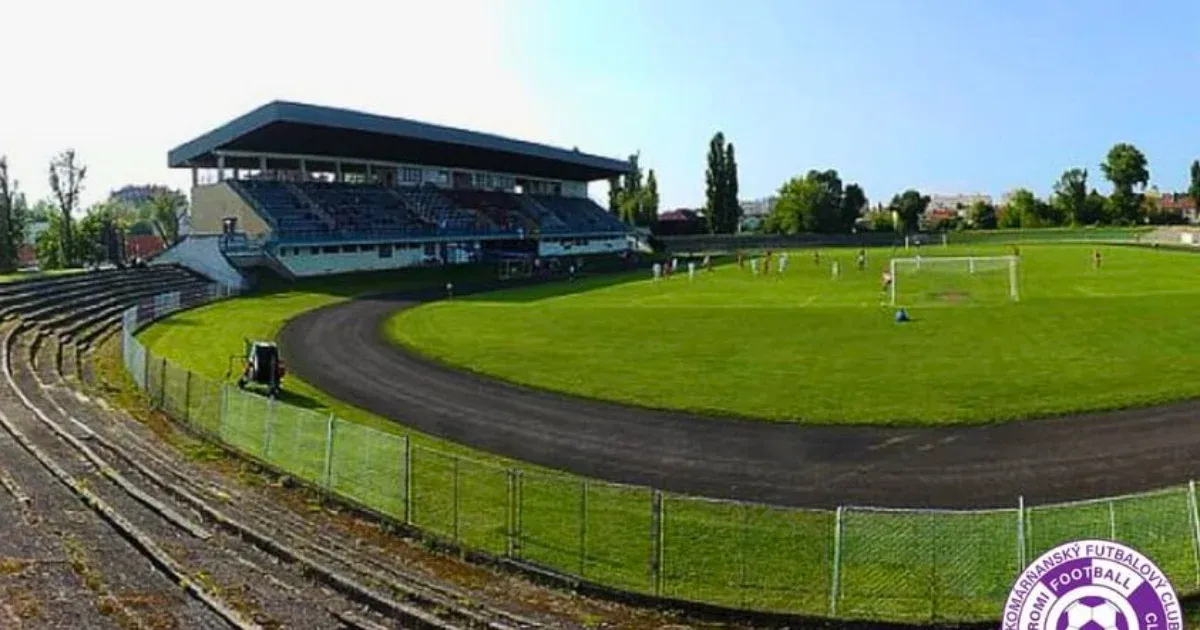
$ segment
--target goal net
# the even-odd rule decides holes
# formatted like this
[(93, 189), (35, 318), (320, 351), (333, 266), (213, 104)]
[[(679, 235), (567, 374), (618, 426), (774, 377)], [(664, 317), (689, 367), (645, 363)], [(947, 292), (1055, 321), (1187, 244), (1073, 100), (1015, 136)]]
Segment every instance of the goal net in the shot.
[(945, 304), (1015, 301), (1019, 299), (1018, 256), (952, 257), (919, 257), (895, 258), (890, 261), (891, 286), (889, 299), (892, 305)]

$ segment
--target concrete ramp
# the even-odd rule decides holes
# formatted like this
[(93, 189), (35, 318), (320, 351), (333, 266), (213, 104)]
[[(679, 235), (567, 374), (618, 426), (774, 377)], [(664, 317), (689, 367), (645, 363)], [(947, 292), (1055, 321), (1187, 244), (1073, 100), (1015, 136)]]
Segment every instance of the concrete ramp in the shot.
[(220, 249), (220, 235), (197, 235), (193, 234), (158, 255), (151, 261), (151, 265), (170, 264), (180, 264), (221, 284), (240, 290), (249, 289), (249, 280), (228, 259)]

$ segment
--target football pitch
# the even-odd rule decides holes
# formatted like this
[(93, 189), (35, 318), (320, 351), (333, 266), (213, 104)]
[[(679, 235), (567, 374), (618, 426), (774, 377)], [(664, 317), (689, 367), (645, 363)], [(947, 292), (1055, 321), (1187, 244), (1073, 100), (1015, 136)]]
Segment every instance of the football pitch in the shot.
[[(195, 425), (213, 425), (223, 441), (303, 479), (322, 484), (321, 457), (333, 453), (331, 490), (465, 547), (504, 554), (506, 537), (506, 470), (523, 469), (521, 559), (633, 592), (651, 592), (650, 490), (590, 481), (483, 454), (418, 433), (343, 404), (291, 377), (275, 421), (284, 429), (262, 444), (270, 413), (261, 397), (231, 391), (227, 414), (218, 419), (219, 384), (230, 354), (236, 354), (243, 338), (271, 338), (284, 322), (301, 312), (365, 292), (412, 289), (445, 280), (444, 272), (419, 271), (399, 277), (387, 275), (319, 282), (216, 304), (174, 315), (138, 336), (174, 364), (164, 406)], [(1103, 268), (1093, 270), (1088, 247), (1046, 246), (1022, 250), (1021, 301), (1013, 305), (989, 284), (962, 290), (959, 282), (929, 280), (909, 324), (894, 324), (892, 306), (881, 306), (880, 273), (890, 250), (870, 251), (868, 269), (856, 276), (852, 251), (825, 251), (818, 266), (807, 252), (792, 252), (784, 277), (755, 277), (729, 264), (689, 283), (684, 275), (654, 282), (644, 272), (479, 296), (411, 311), (486, 311), (454, 334), (463, 338), (493, 328), (545, 334), (535, 314), (510, 322), (493, 315), (529, 313), (558, 304), (588, 323), (589, 332), (615, 330), (621, 304), (656, 331), (630, 350), (577, 337), (564, 350), (582, 362), (581, 345), (608, 354), (609, 373), (564, 373), (562, 381), (601, 377), (616, 382), (671, 375), (671, 361), (658, 355), (665, 332), (704, 318), (658, 315), (663, 311), (729, 313), (722, 321), (739, 335), (719, 341), (728, 361), (747, 337), (770, 340), (771, 333), (746, 314), (852, 312), (879, 330), (875, 337), (910, 333), (945, 315), (1005, 319), (1049, 303), (1073, 300), (1088, 305), (1039, 325), (1042, 331), (1075, 330), (1106, 299), (1130, 310), (1114, 329), (1089, 325), (1102, 342), (1145, 351), (1145, 359), (1156, 357), (1153, 382), (1189, 353), (1185, 321), (1196, 296), (1190, 285), (1199, 260), (1183, 253), (1115, 247), (1103, 249)], [(669, 597), (769, 611), (913, 621), (994, 618), (1019, 564), (1016, 510), (964, 513), (798, 510), (667, 495), (663, 499), (661, 594)], [(1200, 587), (1187, 488), (1176, 488), (1144, 496), (1079, 505), (1026, 508), (1024, 557), (1031, 557), (1064, 540), (1090, 536), (1120, 539), (1154, 555), (1182, 592)], [(972, 348), (943, 348), (952, 341), (944, 330), (924, 349), (948, 360), (971, 358)], [(776, 343), (822, 337), (811, 325), (793, 325)], [(324, 448), (325, 420), (331, 412), (340, 417), (333, 451)], [(828, 266), (834, 256), (843, 257), (843, 277), (833, 281)], [(480, 270), (465, 269), (453, 279), (465, 282), (481, 277)], [(1145, 347), (1147, 336), (1161, 333), (1174, 340)], [(928, 248), (924, 254), (965, 254), (966, 250)], [(399, 467), (407, 443), (412, 442), (411, 462)], [(1189, 391), (1184, 379), (1169, 381), (1172, 390)], [(975, 254), (1009, 254), (1010, 249), (975, 250)], [(184, 368), (196, 371), (189, 381), (178, 378)], [(983, 323), (951, 329), (971, 332)], [(411, 478), (411, 496), (399, 479)], [(822, 288), (816, 298), (799, 293)], [(763, 373), (740, 380), (745, 387)], [(907, 405), (922, 400), (909, 393)]]
[(1011, 299), (1007, 264), (967, 268), (929, 263), (937, 257), (1012, 255), (1009, 246), (926, 246), (920, 252), (924, 265), (901, 267), (896, 276), (896, 305), (906, 307), (913, 321), (899, 324), (881, 278), (890, 258), (914, 257), (918, 250), (869, 249), (865, 269), (859, 270), (854, 249), (789, 251), (786, 271), (779, 272), (777, 251), (769, 273), (729, 262), (689, 279), (686, 269), (656, 281), (648, 271), (503, 291), (428, 304), (396, 315), (388, 324), (388, 336), (397, 342), (444, 362), (529, 386), (636, 405), (791, 422), (936, 425), (972, 423), (1148, 405), (1200, 396), (1200, 338), (1193, 333), (1196, 313), (1200, 312), (1200, 256), (1166, 249), (1100, 246), (1101, 264), (1097, 270), (1091, 245), (1022, 246), (1017, 275), (1018, 300)]

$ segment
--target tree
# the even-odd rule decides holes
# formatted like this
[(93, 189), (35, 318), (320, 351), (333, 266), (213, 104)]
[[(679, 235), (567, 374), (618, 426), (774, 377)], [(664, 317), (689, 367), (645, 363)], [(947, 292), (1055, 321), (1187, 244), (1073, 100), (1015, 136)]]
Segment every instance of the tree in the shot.
[(27, 219), (30, 224), (44, 222), (48, 222), (51, 216), (57, 212), (52, 201), (44, 198), (38, 200), (33, 207), (29, 209)]
[(1115, 190), (1119, 190), (1123, 192), (1132, 192), (1135, 186), (1145, 186), (1149, 180), (1148, 164), (1145, 155), (1132, 144), (1120, 143), (1113, 146), (1108, 153), (1105, 162), (1100, 165), (1105, 176), (1113, 185)]
[(724, 134), (718, 131), (710, 141), (705, 178), (706, 182), (706, 195), (705, 214), (708, 219), (710, 232), (715, 233), (732, 233), (736, 231), (741, 211), (738, 199), (738, 178), (735, 154), (732, 144), (726, 145)]
[(649, 171), (647, 185), (643, 187), (641, 169), (639, 165), (639, 155), (635, 154), (629, 157), (630, 171), (624, 176), (623, 181), (617, 190), (615, 201), (617, 209), (617, 216), (623, 221), (631, 225), (648, 226), (653, 224), (657, 219), (659, 200), (656, 177), (653, 170)]
[(795, 177), (784, 183), (779, 190), (776, 203), (764, 226), (765, 231), (774, 233), (791, 234), (816, 231), (818, 210), (822, 202), (822, 192), (821, 185), (811, 177), (812, 171), (810, 175), (803, 178)]
[(791, 179), (780, 188), (777, 201), (766, 224), (766, 231), (791, 234), (800, 232), (821, 233), (849, 233), (867, 205), (866, 196), (859, 185), (853, 184), (843, 187), (843, 183), (837, 171), (831, 169), (823, 171), (810, 170), (803, 178), (797, 177)]
[(44, 271), (49, 270), (60, 269), (66, 266), (67, 254), (63, 249), (61, 221), (63, 217), (55, 211), (47, 215), (48, 228), (39, 234), (35, 242), (36, 255), (39, 268)]
[[(165, 246), (169, 247), (179, 242), (181, 222), (187, 214), (187, 200), (181, 191), (168, 191), (155, 194), (146, 205), (145, 214), (157, 236), (163, 240)], [(123, 219), (126, 229), (131, 226), (141, 217), (128, 212), (121, 208), (113, 208), (114, 218)]]
[(995, 229), (997, 226), (997, 214), (995, 206), (988, 202), (978, 198), (971, 206), (968, 213), (970, 224), (977, 229)]
[(1143, 195), (1130, 191), (1115, 189), (1107, 199), (1105, 209), (1106, 218), (1111, 224), (1130, 225), (1137, 223), (1140, 214)]
[(1055, 208), (1039, 198), (1030, 190), (1022, 188), (1013, 192), (1006, 208), (1000, 219), (1000, 227), (1009, 228), (1033, 228), (1057, 225), (1061, 223), (1061, 216)]
[(1100, 165), (1105, 177), (1113, 184), (1113, 192), (1108, 201), (1108, 216), (1113, 222), (1125, 224), (1136, 223), (1140, 212), (1141, 196), (1135, 191), (1135, 187), (1143, 187), (1149, 182), (1149, 175), (1147, 159), (1134, 145), (1126, 143), (1120, 143), (1113, 146), (1108, 153), (1105, 162)]
[(124, 263), (123, 250), (124, 234), (128, 221), (128, 212), (118, 204), (102, 203), (91, 207), (84, 218), (79, 222), (76, 238), (74, 256), (76, 260), (87, 264), (112, 263)]
[(867, 212), (866, 216), (868, 230), (875, 232), (895, 232), (896, 226), (892, 213), (881, 205)]
[(868, 206), (868, 200), (862, 188), (856, 182), (846, 186), (843, 193), (840, 216), (840, 222), (841, 232), (849, 232), (853, 230), (864, 211)]
[(1093, 223), (1099, 218), (1089, 216), (1087, 200), (1088, 194), (1086, 169), (1073, 168), (1064, 172), (1054, 187), (1054, 196), (1051, 203), (1055, 206), (1068, 223), (1077, 225)]
[(59, 250), (64, 266), (73, 266), (76, 262), (74, 258), (75, 249), (73, 245), (73, 214), (79, 204), (79, 196), (86, 173), (86, 166), (77, 163), (75, 150), (68, 149), (51, 161), (49, 168), (49, 181), (51, 189), (58, 203), (60, 215), (60, 223), (58, 227)]
[(642, 171), (639, 164), (640, 160), (640, 153), (636, 153), (629, 156), (630, 170), (626, 173), (623, 190), (627, 192), (635, 192), (641, 189), (642, 185)]
[(1190, 182), (1188, 190), (1188, 195), (1191, 199), (1193, 204), (1200, 204), (1200, 160), (1194, 160), (1191, 165), (1190, 170)]
[(742, 213), (738, 197), (739, 191), (738, 173), (734, 145), (730, 142), (726, 147), (722, 171), (724, 181), (722, 191), (724, 202), (724, 213), (723, 220), (727, 233), (736, 232)]
[(608, 207), (610, 214), (620, 217), (619, 200), (620, 194), (622, 190), (621, 184), (619, 176), (609, 178)]
[(12, 273), (19, 267), (19, 248), (23, 242), (27, 211), (24, 195), (19, 192), (18, 182), (10, 177), (6, 156), (0, 156), (0, 273)]
[(710, 233), (722, 233), (724, 224), (724, 210), (725, 198), (723, 194), (723, 190), (725, 183), (724, 169), (725, 143), (723, 133), (718, 131), (710, 141), (705, 178), (706, 182), (706, 213), (709, 223)]
[(1087, 220), (1083, 222), (1086, 224), (1096, 224), (1106, 222), (1106, 210), (1108, 202), (1105, 196), (1093, 188), (1088, 194), (1085, 205)]
[(925, 213), (931, 197), (921, 195), (919, 191), (910, 189), (893, 197), (888, 207), (890, 211), (894, 212), (897, 218), (898, 226), (904, 233), (916, 232), (919, 228), (920, 217)]
[(652, 225), (657, 219), (659, 208), (659, 196), (656, 175), (654, 169), (649, 169), (645, 189), (644, 202), (642, 205), (642, 212), (639, 223), (641, 225)]

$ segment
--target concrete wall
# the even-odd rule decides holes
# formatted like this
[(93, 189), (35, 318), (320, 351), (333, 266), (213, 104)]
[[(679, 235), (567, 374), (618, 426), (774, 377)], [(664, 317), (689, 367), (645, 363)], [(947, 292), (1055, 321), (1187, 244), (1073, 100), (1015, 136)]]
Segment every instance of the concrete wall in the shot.
[(192, 234), (176, 245), (159, 253), (150, 264), (164, 264), (179, 263), (219, 283), (240, 289), (247, 289), (249, 284), (239, 270), (233, 266), (219, 249), (219, 235), (200, 235)]
[(630, 249), (629, 239), (625, 237), (610, 238), (574, 239), (553, 240), (545, 239), (539, 242), (539, 256), (555, 256), (616, 253)]
[(391, 257), (381, 257), (378, 244), (367, 251), (362, 251), (362, 246), (352, 246), (357, 251), (349, 252), (344, 251), (346, 246), (332, 246), (328, 248), (336, 249), (337, 253), (327, 252), (325, 247), (315, 247), (319, 253), (312, 253), (314, 248), (309, 246), (286, 246), (277, 248), (275, 254), (277, 260), (296, 276), (300, 277), (395, 269), (419, 265), (425, 257), (425, 250), (423, 246), (409, 247), (392, 247)]
[(225, 182), (194, 187), (191, 192), (192, 196), (191, 219), (190, 229), (192, 234), (221, 234), (223, 227), (223, 220), (227, 217), (237, 217), (237, 229), (251, 237), (258, 237), (270, 231), (269, 226), (240, 195)]

